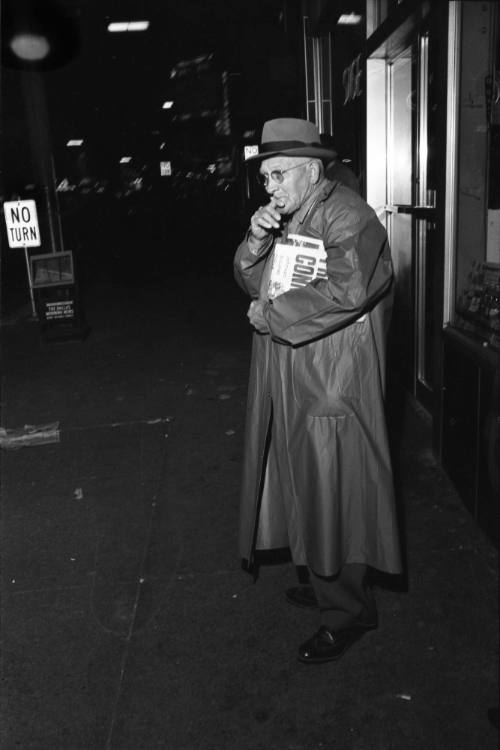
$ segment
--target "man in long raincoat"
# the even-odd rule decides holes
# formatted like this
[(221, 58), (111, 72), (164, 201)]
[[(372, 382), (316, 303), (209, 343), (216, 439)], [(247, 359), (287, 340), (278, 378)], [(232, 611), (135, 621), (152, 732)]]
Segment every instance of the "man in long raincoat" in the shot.
[[(319, 130), (310, 122), (293, 118), (281, 118), (264, 123), (259, 156), (260, 177), (271, 200), (252, 215), (250, 227), (234, 258), (236, 280), (252, 299), (248, 313), (254, 332), (249, 384), (240, 523), (240, 551), (246, 567), (252, 571), (257, 551), (289, 547), (295, 566), (307, 566), (312, 586), (295, 587), (286, 593), (288, 601), (299, 606), (320, 606), (319, 630), (299, 647), (299, 660), (310, 664), (337, 659), (366, 631), (377, 627), (376, 604), (365, 579), (368, 567), (395, 574), (402, 572), (384, 408), (385, 340), (391, 307), (392, 267), (386, 232), (371, 208), (355, 191), (324, 177), (323, 162), (336, 154), (320, 145)], [(285, 281), (276, 259), (284, 254), (294, 262), (292, 280)]]

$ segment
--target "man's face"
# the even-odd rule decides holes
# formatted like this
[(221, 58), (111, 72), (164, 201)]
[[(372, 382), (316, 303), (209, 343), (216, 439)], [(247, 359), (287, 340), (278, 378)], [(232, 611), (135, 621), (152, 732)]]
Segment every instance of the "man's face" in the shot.
[[(275, 198), (277, 210), (284, 214), (293, 214), (305, 201), (313, 191), (316, 181), (314, 177), (315, 173), (310, 159), (306, 157), (296, 157), (276, 156), (263, 161), (260, 168), (260, 173), (268, 179), (265, 188), (267, 193)], [(276, 170), (280, 170), (283, 174), (283, 182), (273, 178), (272, 172)]]

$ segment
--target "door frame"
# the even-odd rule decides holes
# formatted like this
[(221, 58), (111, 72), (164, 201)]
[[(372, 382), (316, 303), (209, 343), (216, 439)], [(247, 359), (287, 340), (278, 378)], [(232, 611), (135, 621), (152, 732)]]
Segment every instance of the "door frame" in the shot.
[[(453, 256), (453, 231), (455, 216), (453, 178), (455, 143), (450, 143), (448, 138), (450, 97), (456, 96), (456, 91), (450, 92), (447, 86), (450, 65), (448, 49), (449, 27), (453, 21), (448, 15), (448, 8), (440, 4), (415, 6), (415, 11), (399, 27), (388, 23), (386, 36), (379, 28), (367, 41), (366, 82), (367, 161), (366, 165), (367, 187), (367, 199), (387, 229), (389, 223), (386, 212), (388, 179), (387, 156), (389, 122), (387, 112), (389, 89), (386, 70), (388, 61), (394, 59), (427, 34), (433, 45), (434, 100), (438, 96), (438, 110), (435, 124), (435, 172), (432, 187), (435, 191), (435, 199), (422, 205), (417, 199), (423, 197), (423, 193), (413, 192), (414, 226), (425, 227), (424, 218), (436, 223), (433, 235), (433, 264), (432, 319), (428, 321), (431, 337), (428, 341), (427, 356), (432, 358), (432, 392), (421, 384), (417, 367), (418, 357), (413, 365), (414, 375), (406, 387), (433, 417), (438, 416), (441, 374), (445, 273), (445, 259)], [(415, 349), (423, 343), (418, 319), (412, 322), (412, 331), (415, 336)], [(419, 262), (416, 244), (417, 236), (412, 238), (412, 256), (414, 264)], [(413, 283), (416, 302), (424, 290)], [(444, 27), (448, 34), (441, 33)]]

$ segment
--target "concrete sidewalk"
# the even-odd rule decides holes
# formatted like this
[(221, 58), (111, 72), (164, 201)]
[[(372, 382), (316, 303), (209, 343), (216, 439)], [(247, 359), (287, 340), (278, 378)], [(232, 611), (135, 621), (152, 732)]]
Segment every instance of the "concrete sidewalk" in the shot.
[(317, 629), (317, 613), (288, 606), (282, 592), (296, 581), (291, 564), (263, 567), (257, 583), (241, 571), (236, 542), (239, 488), (250, 338), (244, 298), (228, 274), (181, 276), (174, 282), (114, 285), (103, 280), (86, 289), (86, 308), (92, 331), (85, 343), (41, 345), (36, 324), (21, 320), (2, 329), (2, 427), (10, 429), (59, 422), (60, 442), (1, 451), (2, 473), (2, 750), (271, 750), (487, 750), (498, 747), (498, 732), (488, 720), (487, 709), (497, 705), (497, 553), (468, 514), (430, 452), (430, 426), (423, 415), (408, 405), (394, 416), (395, 470), (404, 525), (408, 572), (407, 586), (378, 581), (379, 630), (368, 634), (336, 664), (302, 665), (296, 659), (297, 646)]

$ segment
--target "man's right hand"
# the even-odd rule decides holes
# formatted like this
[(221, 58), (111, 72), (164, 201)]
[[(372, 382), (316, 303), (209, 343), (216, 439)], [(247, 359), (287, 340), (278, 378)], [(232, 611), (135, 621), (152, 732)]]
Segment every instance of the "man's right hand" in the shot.
[(282, 215), (277, 209), (278, 202), (273, 196), (268, 204), (260, 207), (253, 215), (250, 222), (252, 235), (257, 239), (263, 239), (274, 229), (279, 229)]

